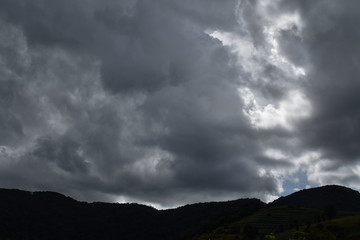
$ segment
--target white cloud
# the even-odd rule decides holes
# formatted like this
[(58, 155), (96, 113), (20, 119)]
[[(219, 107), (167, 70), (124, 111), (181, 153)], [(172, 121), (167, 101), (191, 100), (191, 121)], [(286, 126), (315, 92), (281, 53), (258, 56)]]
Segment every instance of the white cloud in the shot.
[[(208, 32), (209, 35), (218, 40), (225, 46), (229, 48), (237, 57), (239, 66), (250, 76), (249, 80), (253, 82), (264, 82), (272, 84), (270, 77), (264, 74), (266, 66), (269, 64), (279, 69), (288, 79), (282, 81), (290, 82), (306, 76), (306, 71), (302, 66), (297, 66), (289, 61), (285, 56), (281, 54), (277, 38), (282, 30), (291, 30), (295, 25), (297, 30), (295, 34), (299, 35), (303, 26), (300, 16), (296, 13), (290, 14), (284, 14), (274, 20), (266, 13), (268, 5), (266, 1), (262, 1), (259, 7), (258, 11), (264, 13), (265, 23), (263, 27), (263, 32), (266, 40), (264, 45), (260, 46), (256, 46), (249, 35), (241, 35), (227, 32), (217, 31)], [(278, 127), (282, 127), (288, 130), (292, 130), (297, 120), (309, 117), (311, 113), (311, 103), (304, 93), (299, 90), (297, 86), (286, 83), (290, 88), (286, 97), (279, 102), (272, 103), (267, 100), (265, 96), (259, 95), (259, 91), (243, 86), (239, 88), (239, 93), (244, 103), (243, 113), (248, 116), (253, 126), (257, 128), (268, 129)], [(257, 98), (261, 98), (261, 104), (259, 104)], [(255, 90), (258, 94), (255, 98)]]
[(269, 129), (277, 127), (281, 127), (291, 131), (293, 130), (297, 121), (309, 117), (311, 114), (312, 107), (310, 102), (303, 93), (298, 90), (294, 90), (288, 93), (285, 99), (279, 102), (277, 107), (273, 104), (268, 104), (264, 106), (260, 106), (257, 102), (255, 96), (249, 88), (239, 88), (239, 94), (242, 99), (244, 103), (244, 107), (243, 111), (246, 116), (250, 119), (252, 125), (256, 128), (265, 129)]
[(284, 152), (279, 149), (276, 149), (270, 148), (265, 150), (264, 156), (268, 157), (272, 159), (281, 160), (286, 159), (288, 156)]
[[(360, 189), (359, 179), (360, 171), (360, 163), (348, 165), (346, 164), (341, 166), (337, 166), (338, 164), (336, 161), (327, 159), (321, 159), (316, 162), (313, 162), (308, 169), (308, 177), (310, 181), (316, 183), (320, 185), (333, 184), (345, 184), (350, 187)], [(336, 171), (333, 170), (336, 169)]]
[[(284, 14), (277, 18), (269, 25), (264, 27), (264, 34), (266, 37), (267, 42), (270, 46), (270, 50), (269, 61), (283, 71), (290, 75), (294, 75), (293, 78), (296, 79), (306, 76), (306, 70), (302, 66), (298, 66), (291, 62), (281, 53), (279, 44), (278, 40), (281, 31), (286, 30), (292, 31), (295, 36), (301, 37), (300, 33), (303, 26), (300, 16), (296, 13), (291, 14)], [(296, 30), (292, 29), (296, 27)]]

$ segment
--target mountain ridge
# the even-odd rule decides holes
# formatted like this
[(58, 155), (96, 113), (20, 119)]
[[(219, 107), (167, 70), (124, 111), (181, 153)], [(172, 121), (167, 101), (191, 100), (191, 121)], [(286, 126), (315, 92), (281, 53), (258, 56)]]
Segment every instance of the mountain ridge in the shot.
[(53, 239), (120, 239), (158, 239), (168, 240), (175, 239), (185, 239), (199, 231), (204, 231), (238, 219), (251, 214), (266, 205), (257, 199), (242, 199), (224, 202), (202, 203), (184, 206), (175, 209), (163, 210), (158, 210), (152, 207), (140, 204), (132, 203), (127, 204), (95, 202), (81, 202), (56, 192), (31, 192), (15, 189), (0, 189), (0, 239), (49, 239), (49, 235)]
[[(257, 200), (265, 203), (259, 199), (255, 198), (243, 198), (231, 200), (223, 201), (216, 201), (202, 202), (187, 204), (172, 208), (158, 209), (154, 206), (140, 203), (133, 202), (125, 203), (110, 202), (92, 201), (94, 202), (81, 201), (61, 193), (53, 191), (31, 191), (23, 190), (15, 188), (0, 188), (0, 198), (7, 194), (6, 198), (7, 197), (13, 198), (35, 196), (35, 198), (40, 198), (51, 200), (74, 201), (79, 203), (94, 204), (106, 204), (129, 205), (140, 205), (155, 209), (161, 211), (167, 211), (179, 209), (194, 206), (199, 206), (208, 204), (227, 203), (239, 201), (244, 200)], [(293, 203), (293, 199), (296, 198), (317, 197), (321, 195), (328, 197), (331, 192), (336, 192), (337, 196), (339, 192), (357, 199), (355, 200), (360, 202), (360, 192), (348, 187), (339, 185), (324, 185), (324, 186), (302, 189), (289, 194), (285, 196), (281, 196), (273, 201), (266, 204), (272, 206), (291, 205), (295, 206), (308, 207), (303, 205), (303, 202), (299, 203)], [(309, 207), (314, 208), (319, 209), (316, 207)], [(342, 194), (341, 197), (345, 197)], [(360, 211), (360, 205), (359, 208)]]
[[(278, 199), (268, 204), (254, 198), (241, 199), (222, 202), (208, 202), (184, 205), (174, 209), (158, 210), (150, 206), (133, 203), (125, 203), (81, 202), (59, 193), (49, 191), (31, 192), (15, 189), (0, 189), (0, 240), (35, 239), (127, 239), (131, 240), (146, 239), (178, 240), (193, 239), (201, 233), (210, 232), (222, 226), (227, 226), (245, 219), (251, 219), (251, 216), (261, 216), (266, 219), (268, 214), (278, 214), (272, 210), (282, 206), (296, 206), (301, 213), (301, 208), (310, 208), (322, 210), (331, 205), (338, 210), (359, 211), (360, 201), (360, 193), (352, 189), (336, 185), (332, 185), (309, 189), (305, 189)], [(282, 207), (286, 212), (294, 211)], [(266, 214), (255, 214), (260, 210)]]

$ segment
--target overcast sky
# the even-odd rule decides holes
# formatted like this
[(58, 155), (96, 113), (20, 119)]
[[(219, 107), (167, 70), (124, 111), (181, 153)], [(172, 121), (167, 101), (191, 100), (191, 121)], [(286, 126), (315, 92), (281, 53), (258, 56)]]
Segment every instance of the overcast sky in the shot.
[(92, 201), (133, 202), (151, 204), (157, 207), (172, 207), (194, 202), (227, 200), (245, 197), (256, 197), (266, 201), (302, 188), (330, 184), (341, 184), (356, 189), (360, 188), (360, 3), (356, 0), (339, 1), (333, 0), (78, 0), (0, 0), (0, 187), (57, 191), (80, 200)]

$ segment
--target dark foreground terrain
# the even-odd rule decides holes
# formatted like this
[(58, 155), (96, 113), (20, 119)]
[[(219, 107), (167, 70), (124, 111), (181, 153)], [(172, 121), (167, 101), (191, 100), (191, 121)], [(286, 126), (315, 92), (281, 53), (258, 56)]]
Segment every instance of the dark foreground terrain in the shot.
[(5, 239), (15, 240), (20, 239), (113, 239), (130, 240), (145, 239), (168, 240), (195, 239), (199, 240), (268, 239), (360, 239), (360, 193), (351, 189), (339, 186), (326, 186), (300, 191), (279, 199), (270, 204), (266, 204), (257, 199), (243, 199), (225, 202), (200, 203), (169, 210), (158, 210), (144, 205), (134, 204), (88, 203), (78, 201), (54, 192), (29, 192), (17, 190), (0, 189), (0, 240)]

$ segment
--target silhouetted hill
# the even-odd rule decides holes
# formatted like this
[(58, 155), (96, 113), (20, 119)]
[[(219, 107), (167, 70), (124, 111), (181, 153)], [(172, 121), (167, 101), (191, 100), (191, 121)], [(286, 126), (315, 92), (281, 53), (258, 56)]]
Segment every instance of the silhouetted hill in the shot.
[(351, 211), (360, 211), (360, 194), (359, 192), (346, 187), (334, 185), (330, 185), (328, 186), (318, 187), (299, 191), (285, 197), (281, 197), (269, 205), (274, 206), (296, 206), (316, 209), (323, 210), (331, 206), (335, 207), (336, 210)]
[[(215, 239), (263, 239), (267, 233), (275, 233), (284, 239), (289, 239), (290, 234), (303, 230), (316, 236), (326, 236), (320, 232), (324, 232), (329, 235), (341, 233), (345, 236), (351, 227), (360, 224), (356, 211), (360, 211), (360, 193), (349, 188), (338, 186), (327, 186), (304, 190), (282, 197), (270, 204), (266, 204), (257, 199), (243, 199), (225, 202), (216, 202), (192, 204), (174, 209), (164, 210), (158, 210), (151, 207), (139, 204), (94, 203), (80, 202), (55, 192), (31, 192), (15, 190), (0, 189), (0, 240), (45, 239), (52, 239), (56, 240), (65, 239), (109, 239), (136, 240), (140, 239), (173, 240), (197, 239), (202, 240)], [(352, 212), (329, 216), (324, 210), (333, 205), (337, 210), (344, 210)], [(329, 221), (335, 217), (343, 217), (343, 220)]]
[(216, 227), (229, 222), (236, 221), (254, 212), (265, 205), (258, 199), (245, 199), (226, 202), (193, 204), (174, 209), (160, 211), (150, 207), (138, 204), (92, 203), (80, 202), (60, 194), (52, 192), (29, 192), (17, 190), (0, 189), (0, 240), (5, 239), (15, 240), (20, 239), (119, 239), (127, 240), (152, 239), (168, 240), (173, 239), (188, 239), (199, 232)]
[(349, 188), (338, 186), (327, 186), (311, 189), (303, 190), (278, 199), (248, 216), (228, 224), (224, 224), (209, 231), (202, 231), (201, 234), (197, 234), (193, 240), (231, 240), (235, 239), (244, 240), (254, 240), (275, 239), (279, 240), (298, 239), (334, 239), (351, 240), (360, 239), (360, 193)]
[(173, 232), (177, 232), (182, 233), (175, 238), (177, 239), (191, 239), (190, 237), (195, 235), (200, 232), (205, 232), (218, 227), (222, 225), (237, 221), (256, 212), (258, 210), (266, 206), (266, 204), (257, 199), (240, 199), (235, 201), (220, 202), (200, 203), (188, 205), (174, 209), (167, 210), (163, 211), (163, 216), (170, 222), (175, 223)]
[[(152, 230), (147, 228), (148, 222), (156, 222), (158, 213), (157, 210), (146, 206), (135, 204), (123, 204), (91, 203), (79, 202), (63, 195), (52, 192), (36, 192), (32, 193), (18, 190), (8, 190), (2, 189), (0, 192), (0, 239), (119, 239), (119, 235), (126, 239), (130, 239), (137, 235), (146, 236), (146, 234), (152, 234)], [(142, 228), (142, 232), (140, 234), (138, 228)]]

